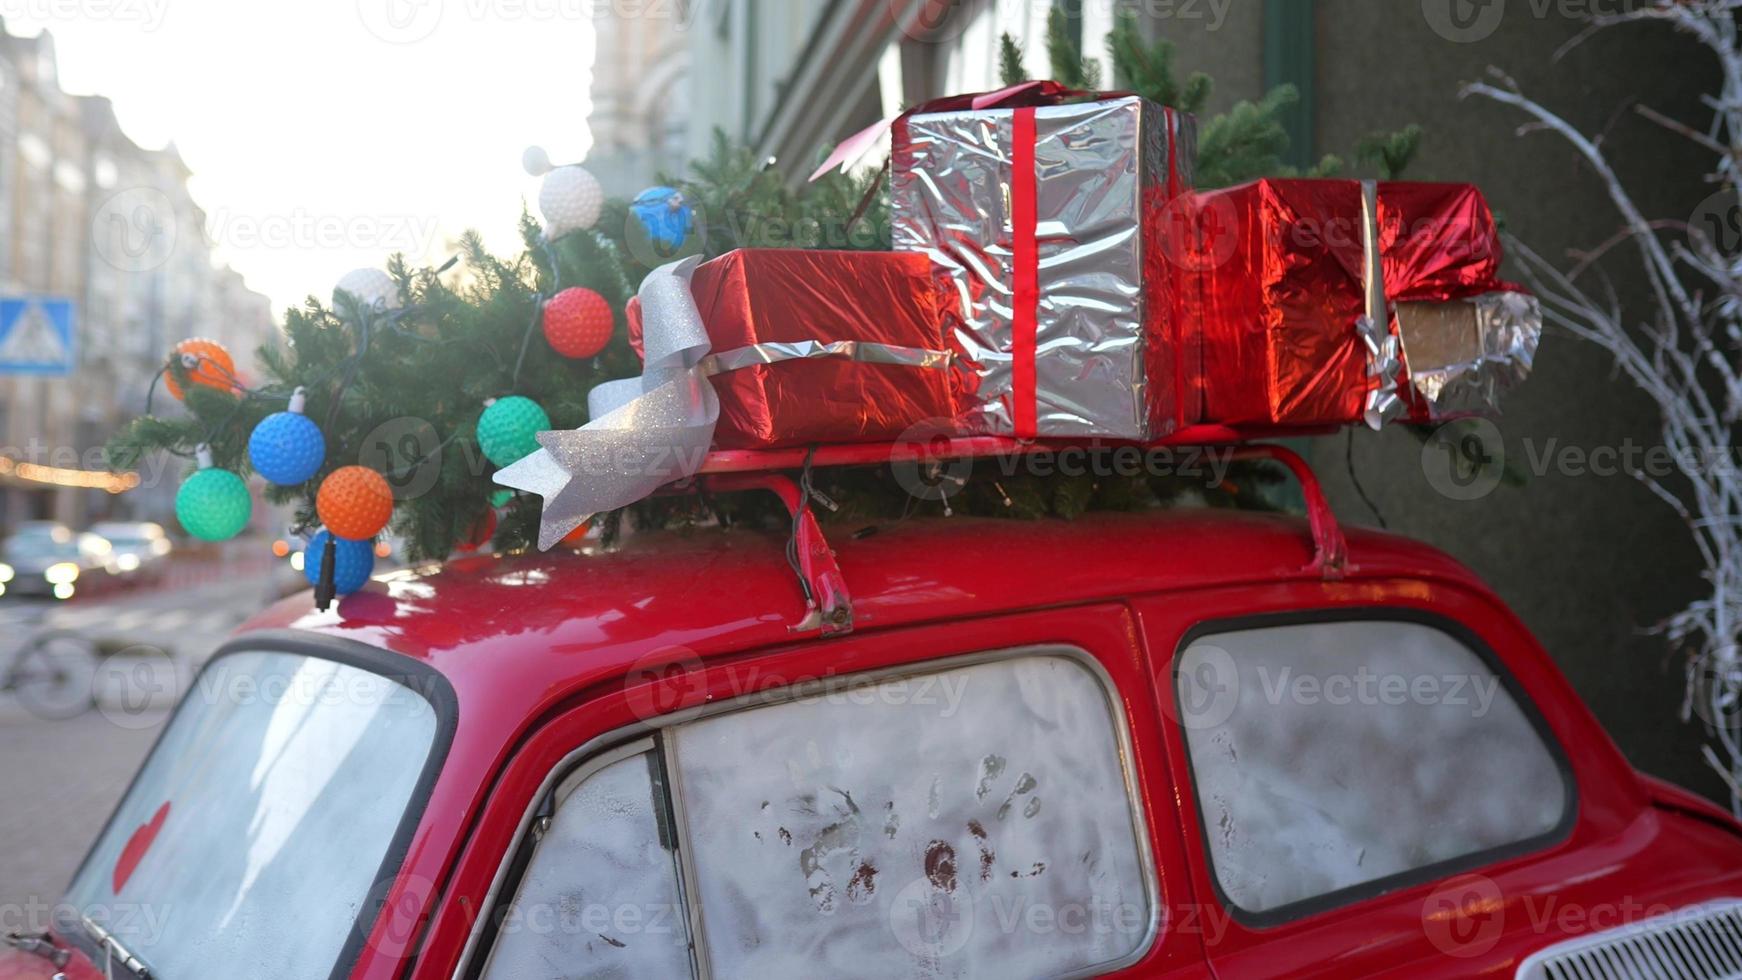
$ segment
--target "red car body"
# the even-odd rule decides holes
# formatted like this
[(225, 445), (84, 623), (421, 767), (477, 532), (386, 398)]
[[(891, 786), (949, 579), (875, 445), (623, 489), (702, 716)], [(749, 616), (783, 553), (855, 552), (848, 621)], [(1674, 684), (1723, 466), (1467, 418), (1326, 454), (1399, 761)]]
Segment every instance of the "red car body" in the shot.
[[(613, 553), (458, 559), (439, 571), (396, 573), (320, 614), (300, 595), (256, 618), (242, 634), (257, 645), (302, 640), (366, 645), (431, 668), (450, 684), (458, 707), (452, 739), (395, 879), (349, 971), (354, 978), (454, 977), (497, 873), (545, 777), (577, 748), (657, 713), (737, 697), (797, 678), (836, 677), (1047, 641), (1088, 650), (1112, 682), (1126, 717), (1163, 922), (1150, 947), (1116, 976), (1511, 976), (1530, 954), (1569, 938), (1742, 893), (1742, 827), (1716, 806), (1634, 771), (1526, 628), (1470, 571), (1428, 546), (1381, 533), (1351, 532), (1346, 575), (1331, 581), (1312, 568), (1314, 540), (1301, 520), (1221, 511), (1091, 516), (1068, 523), (917, 519), (833, 545), (853, 598), (854, 632), (827, 639), (794, 630), (805, 609), (778, 535), (716, 530), (638, 536)], [(1173, 694), (1172, 659), (1194, 627), (1270, 614), (1380, 610), (1447, 620), (1490, 647), (1558, 744), (1576, 788), (1575, 816), (1552, 842), (1444, 877), (1417, 881), (1278, 925), (1258, 926), (1225, 909), (1213, 879)], [(14, 951), (0, 959), (0, 980), (49, 977), (56, 972), (47, 959)], [(81, 950), (63, 972), (73, 979), (102, 975)]]

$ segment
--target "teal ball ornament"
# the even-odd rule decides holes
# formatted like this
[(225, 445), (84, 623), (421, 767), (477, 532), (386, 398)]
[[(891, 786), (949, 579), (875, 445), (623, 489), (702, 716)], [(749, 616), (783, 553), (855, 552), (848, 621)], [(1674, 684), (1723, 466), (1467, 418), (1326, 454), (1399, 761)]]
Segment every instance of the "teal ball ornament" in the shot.
[(488, 404), (478, 422), (477, 438), (484, 455), (497, 467), (507, 467), (541, 448), (536, 435), (553, 427), (546, 411), (531, 399), (520, 396), (509, 396)]
[(233, 472), (208, 466), (196, 472), (185, 481), (177, 492), (175, 507), (178, 520), (189, 535), (204, 541), (221, 542), (235, 537), (246, 527), (251, 517), (252, 503), (246, 484), (240, 476)]

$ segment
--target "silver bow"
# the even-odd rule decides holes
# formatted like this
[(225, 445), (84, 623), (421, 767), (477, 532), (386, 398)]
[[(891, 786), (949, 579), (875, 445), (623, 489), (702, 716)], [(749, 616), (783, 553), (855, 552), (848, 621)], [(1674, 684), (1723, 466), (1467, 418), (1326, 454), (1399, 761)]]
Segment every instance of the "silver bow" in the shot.
[(1379, 236), (1377, 181), (1362, 181), (1364, 263), (1365, 314), (1355, 326), (1368, 351), (1368, 380), (1377, 384), (1367, 394), (1364, 416), (1367, 424), (1376, 431), (1403, 414), (1405, 405), (1400, 393), (1402, 362), (1400, 340), (1390, 327), (1390, 314), (1386, 296)]
[(590, 423), (580, 429), (539, 433), (541, 449), (495, 474), (495, 483), (539, 495), (545, 499), (538, 546), (546, 551), (597, 514), (622, 508), (652, 495), (660, 487), (695, 476), (705, 464), (719, 417), (719, 402), (709, 377), (724, 372), (794, 360), (835, 359), (936, 370), (949, 368), (949, 352), (856, 341), (765, 342), (715, 354), (691, 291), (691, 279), (701, 259), (693, 257), (655, 270), (641, 286), (645, 367), (641, 378), (604, 383), (589, 393)]
[(701, 259), (693, 257), (657, 269), (646, 278), (639, 292), (644, 322), (645, 368), (641, 378), (604, 383), (589, 393), (590, 422), (580, 429), (539, 433), (541, 449), (496, 473), (496, 484), (536, 494), (545, 499), (538, 546), (546, 551), (601, 512), (619, 509), (649, 496), (662, 486), (693, 476), (705, 462), (719, 414), (719, 403), (704, 366), (711, 346), (689, 282)]

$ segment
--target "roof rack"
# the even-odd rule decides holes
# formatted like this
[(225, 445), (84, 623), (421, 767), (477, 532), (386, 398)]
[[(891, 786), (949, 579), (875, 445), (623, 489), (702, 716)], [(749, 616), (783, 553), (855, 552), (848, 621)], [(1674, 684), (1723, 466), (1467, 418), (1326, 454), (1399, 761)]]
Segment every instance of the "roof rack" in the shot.
[[(1005, 437), (942, 437), (898, 443), (844, 444), (765, 451), (720, 451), (709, 454), (696, 480), (712, 492), (761, 491), (777, 494), (794, 520), (788, 555), (806, 600), (806, 616), (791, 632), (819, 631), (823, 637), (843, 635), (853, 630), (852, 598), (833, 553), (811, 509), (810, 473), (814, 468), (1030, 455), (1067, 449), (1107, 450), (1129, 445), (1145, 448), (1227, 447), (1235, 460), (1269, 459), (1287, 468), (1301, 485), (1315, 554), (1305, 570), (1328, 581), (1341, 580), (1350, 570), (1346, 538), (1311, 467), (1295, 452), (1278, 444), (1249, 441), (1267, 436), (1319, 434), (1297, 430), (1264, 433), (1218, 426), (1198, 426), (1185, 429), (1151, 444), (1112, 440), (1021, 440)], [(801, 470), (797, 483), (782, 471)]]

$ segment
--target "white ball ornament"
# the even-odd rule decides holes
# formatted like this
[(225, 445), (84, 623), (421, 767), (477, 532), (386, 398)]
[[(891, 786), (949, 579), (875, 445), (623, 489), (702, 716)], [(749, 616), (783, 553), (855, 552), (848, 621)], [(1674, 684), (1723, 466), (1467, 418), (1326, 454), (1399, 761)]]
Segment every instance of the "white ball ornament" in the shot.
[(539, 146), (530, 146), (523, 153), (522, 162), (523, 168), (528, 175), (535, 177), (544, 177), (554, 168), (546, 150)]
[(539, 205), (546, 222), (546, 237), (553, 241), (573, 232), (592, 228), (599, 220), (604, 200), (603, 190), (597, 179), (581, 166), (569, 165), (553, 169), (544, 178), (539, 197)]
[(366, 268), (355, 270), (343, 276), (334, 289), (335, 305), (341, 293), (348, 294), (360, 305), (382, 312), (398, 309), (402, 306), (397, 283), (385, 272), (379, 269)]

